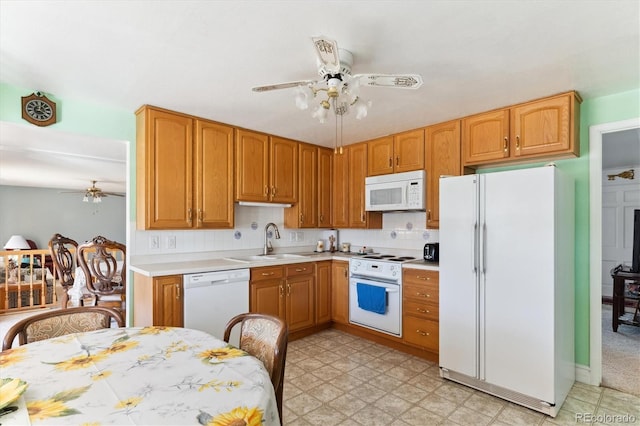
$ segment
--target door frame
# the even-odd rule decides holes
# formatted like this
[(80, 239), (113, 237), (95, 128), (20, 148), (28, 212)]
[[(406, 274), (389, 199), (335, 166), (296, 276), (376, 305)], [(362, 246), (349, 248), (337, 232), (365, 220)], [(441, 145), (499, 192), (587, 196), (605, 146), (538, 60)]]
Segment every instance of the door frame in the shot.
[(590, 265), (589, 273), (590, 279), (590, 341), (589, 384), (600, 386), (602, 379), (602, 287), (601, 283), (602, 265), (602, 158), (603, 138), (605, 134), (615, 132), (632, 129), (640, 127), (640, 117), (626, 120), (590, 126), (589, 131), (589, 189), (590, 205), (589, 209), (590, 225), (590, 253), (589, 257)]

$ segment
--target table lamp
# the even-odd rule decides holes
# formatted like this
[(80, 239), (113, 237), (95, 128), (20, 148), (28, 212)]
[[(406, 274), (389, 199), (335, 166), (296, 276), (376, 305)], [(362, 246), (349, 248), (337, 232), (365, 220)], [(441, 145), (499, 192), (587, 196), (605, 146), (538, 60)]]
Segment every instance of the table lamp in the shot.
[[(4, 250), (14, 250), (31, 249), (28, 243), (24, 237), (20, 235), (12, 235), (4, 246)], [(18, 281), (17, 272), (17, 266), (18, 256), (15, 256), (15, 261), (12, 255), (9, 259), (8, 270), (9, 274), (7, 282), (11, 283), (15, 283)]]

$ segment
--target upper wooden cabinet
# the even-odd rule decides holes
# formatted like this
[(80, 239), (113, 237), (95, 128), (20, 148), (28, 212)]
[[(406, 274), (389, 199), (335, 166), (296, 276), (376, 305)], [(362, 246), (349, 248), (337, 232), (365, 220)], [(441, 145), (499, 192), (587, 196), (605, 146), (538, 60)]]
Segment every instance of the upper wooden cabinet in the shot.
[(232, 228), (234, 224), (233, 186), (234, 166), (234, 128), (203, 120), (196, 120), (196, 143), (195, 147), (196, 171), (195, 187), (196, 191), (196, 214), (194, 219), (196, 228)]
[(147, 229), (233, 228), (233, 223), (233, 127), (196, 119), (189, 116), (153, 107), (145, 106), (137, 111), (137, 228)]
[(438, 124), (425, 128), (426, 149), (427, 181), (427, 228), (439, 228), (439, 182), (441, 176), (458, 176), (462, 173), (460, 153), (460, 120), (454, 120), (449, 122)]
[(365, 211), (365, 179), (367, 171), (367, 143), (360, 143), (344, 147), (344, 154), (338, 154), (333, 158), (345, 155), (349, 156), (347, 162), (342, 162), (342, 166), (348, 168), (348, 172), (347, 197), (341, 201), (348, 204), (347, 210), (348, 228), (356, 228), (379, 229), (382, 227), (382, 212), (369, 212)]
[(297, 203), (284, 211), (284, 223), (285, 227), (294, 228), (312, 228), (318, 226), (318, 148), (313, 145), (300, 143), (298, 147), (299, 158), (298, 179), (299, 194)]
[(328, 228), (332, 227), (332, 187), (333, 165), (333, 149), (325, 148), (317, 147), (318, 163), (318, 205), (318, 227), (323, 228)]
[(464, 118), (462, 124), (463, 165), (469, 166), (491, 165), (514, 160), (518, 161), (541, 160), (575, 156), (579, 156), (579, 111), (581, 99), (575, 91), (562, 94)]
[(424, 146), (425, 138), (423, 129), (418, 129), (374, 140), (367, 142), (368, 150), (368, 156), (367, 175), (370, 176), (410, 171), (424, 169)]
[(292, 203), (297, 201), (298, 142), (245, 130), (237, 130), (236, 137), (236, 201)]

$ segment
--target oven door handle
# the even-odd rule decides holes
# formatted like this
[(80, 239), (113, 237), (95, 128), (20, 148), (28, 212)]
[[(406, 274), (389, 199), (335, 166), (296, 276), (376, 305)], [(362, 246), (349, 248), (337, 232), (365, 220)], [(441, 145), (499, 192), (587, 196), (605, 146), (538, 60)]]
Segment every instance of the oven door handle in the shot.
[[(385, 287), (386, 293), (397, 293), (399, 292), (399, 288), (393, 288)], [(363, 283), (361, 284), (365, 284), (373, 286), (381, 287), (382, 286), (370, 283)], [(350, 285), (355, 287), (357, 284), (358, 283), (352, 282)]]

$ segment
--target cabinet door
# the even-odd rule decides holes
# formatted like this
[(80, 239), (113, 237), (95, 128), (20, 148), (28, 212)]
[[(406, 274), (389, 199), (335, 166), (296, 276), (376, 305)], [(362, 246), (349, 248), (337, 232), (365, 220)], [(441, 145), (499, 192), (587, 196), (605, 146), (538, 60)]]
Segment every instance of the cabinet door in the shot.
[(311, 275), (288, 278), (286, 281), (286, 319), (290, 332), (313, 326), (315, 318), (314, 310), (314, 277), (312, 273)]
[(285, 298), (284, 283), (282, 279), (272, 279), (250, 283), (250, 312), (266, 314), (279, 317), (284, 320), (286, 320), (284, 296)]
[(233, 195), (233, 179), (234, 171), (233, 156), (234, 128), (202, 120), (196, 120), (196, 175), (195, 179), (196, 193), (196, 205), (195, 223), (197, 228), (233, 228), (234, 222)]
[(439, 228), (439, 182), (441, 176), (457, 176), (461, 174), (460, 157), (460, 120), (452, 121), (427, 127), (425, 130), (426, 144), (427, 184), (427, 228)]
[(349, 311), (348, 266), (348, 262), (340, 261), (333, 261), (332, 264), (331, 291), (331, 311), (332, 321), (344, 324), (349, 324)]
[(554, 154), (573, 151), (573, 140), (571, 136), (572, 122), (571, 108), (572, 94), (561, 96), (528, 103), (513, 107), (511, 111), (511, 123), (512, 139), (511, 153), (512, 157), (522, 157)]
[(509, 157), (509, 109), (503, 109), (467, 117), (462, 120), (462, 137), (463, 159), (464, 165), (473, 165), (498, 161)]
[(394, 171), (394, 139), (392, 136), (388, 136), (367, 142), (367, 175), (372, 176), (393, 173)]
[(188, 229), (192, 227), (193, 175), (192, 160), (193, 138), (193, 120), (187, 116), (146, 108), (138, 113), (138, 197), (139, 219), (146, 229)]
[(345, 228), (349, 227), (349, 206), (350, 202), (349, 197), (349, 149), (345, 148), (342, 154), (333, 154), (333, 181), (332, 186), (333, 190), (332, 195), (332, 225), (337, 228)]
[(154, 296), (153, 311), (153, 326), (165, 326), (184, 327), (183, 318), (183, 289), (182, 276), (178, 275), (157, 277), (153, 279)]
[(270, 149), (270, 170), (271, 196), (270, 200), (274, 202), (293, 203), (297, 201), (298, 197), (298, 182), (297, 178), (298, 164), (298, 143), (293, 141), (271, 136)]
[(349, 226), (353, 228), (366, 228), (365, 203), (365, 179), (367, 172), (367, 144), (357, 144), (346, 147), (349, 152), (349, 220)]
[(420, 170), (424, 168), (425, 137), (424, 129), (419, 129), (399, 134), (394, 136), (394, 173)]
[(269, 201), (270, 192), (269, 175), (269, 136), (262, 134), (239, 129), (236, 133), (235, 159), (236, 165), (235, 169), (236, 173), (235, 179), (236, 183), (236, 200), (241, 201), (248, 201), (265, 202)]
[(299, 167), (299, 183), (300, 190), (298, 202), (300, 209), (300, 227), (305, 228), (318, 227), (318, 183), (317, 179), (318, 175), (317, 166), (317, 149), (314, 145), (300, 144), (299, 147), (300, 152), (299, 155), (300, 160)]
[(330, 322), (332, 317), (331, 302), (331, 279), (332, 272), (331, 265), (331, 261), (316, 262), (315, 308), (315, 320), (316, 324), (321, 324)]
[(325, 228), (330, 228), (332, 225), (332, 184), (331, 186), (333, 171), (333, 151), (329, 149), (317, 147), (318, 163), (318, 194), (317, 198), (318, 202), (318, 227)]

